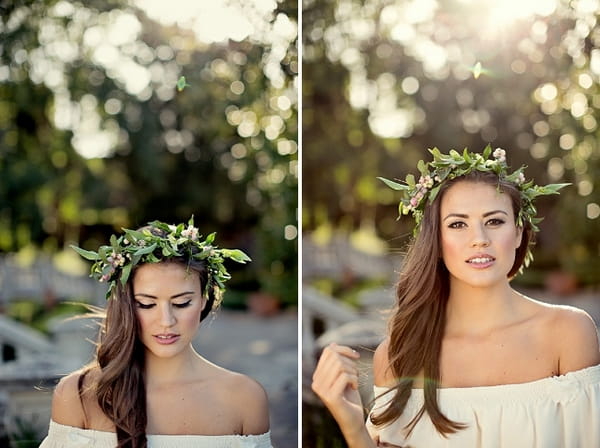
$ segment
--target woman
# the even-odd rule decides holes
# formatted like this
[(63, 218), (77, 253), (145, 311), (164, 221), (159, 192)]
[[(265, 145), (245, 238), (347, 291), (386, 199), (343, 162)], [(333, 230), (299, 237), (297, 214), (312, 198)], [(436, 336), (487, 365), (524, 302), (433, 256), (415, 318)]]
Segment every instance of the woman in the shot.
[(57, 386), (53, 398), (51, 423), (48, 436), (42, 444), (42, 448), (97, 447), (270, 447), (268, 408), (266, 394), (260, 385), (246, 376), (226, 370), (207, 361), (194, 350), (192, 342), (202, 321), (219, 303), (228, 274), (223, 264), (224, 257), (243, 263), (250, 259), (240, 250), (217, 249), (213, 244), (214, 233), (201, 240), (192, 218), (187, 225), (172, 226), (156, 221), (137, 231), (125, 230), (125, 235), (111, 237), (110, 246), (102, 246), (97, 253), (75, 248), (83, 257), (94, 261), (91, 275), (109, 284), (109, 300), (99, 340), (96, 359), (88, 366), (63, 378)]
[(571, 307), (549, 305), (526, 297), (512, 289), (509, 282), (531, 258), (529, 249), (536, 226), (534, 199), (539, 195), (556, 193), (564, 184), (541, 187), (525, 181), (522, 168), (509, 174), (504, 151), (498, 148), (492, 155), (489, 146), (480, 154), (452, 152), (447, 156), (434, 149), (432, 163), (418, 163), (422, 176), (418, 183), (409, 174), (406, 185), (385, 181), (390, 186), (403, 192), (400, 212), (413, 214), (417, 223), (414, 240), (406, 256), (397, 287), (397, 303), (390, 321), (387, 337), (376, 350), (374, 357), (375, 401), (365, 427), (362, 405), (358, 391), (357, 353), (349, 348), (332, 344), (324, 350), (313, 377), (313, 390), (322, 399), (337, 421), (350, 447), (399, 446), (418, 448), (453, 447), (568, 447), (591, 448), (600, 446), (600, 355), (595, 324), (586, 313)]

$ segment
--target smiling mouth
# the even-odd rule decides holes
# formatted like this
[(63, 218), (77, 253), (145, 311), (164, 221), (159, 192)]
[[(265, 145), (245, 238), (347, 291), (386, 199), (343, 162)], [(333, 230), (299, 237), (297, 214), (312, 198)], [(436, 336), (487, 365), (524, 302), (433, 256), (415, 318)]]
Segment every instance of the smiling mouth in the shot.
[(491, 263), (496, 260), (494, 259), (496, 258), (489, 256), (481, 256), (477, 257), (474, 257), (465, 261), (468, 263), (471, 264), (479, 265), (483, 265)]

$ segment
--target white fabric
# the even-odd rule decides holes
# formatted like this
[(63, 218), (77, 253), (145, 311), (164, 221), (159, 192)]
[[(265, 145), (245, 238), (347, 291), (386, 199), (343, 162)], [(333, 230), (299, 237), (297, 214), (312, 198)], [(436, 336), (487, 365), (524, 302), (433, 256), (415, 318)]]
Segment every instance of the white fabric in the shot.
[[(379, 436), (380, 442), (415, 448), (600, 448), (600, 365), (559, 376), (520, 384), (462, 388), (444, 388), (438, 390), (438, 400), (441, 411), (451, 420), (468, 424), (467, 428), (445, 438), (437, 432), (426, 412), (406, 439), (404, 428), (423, 405), (423, 389), (414, 389), (403, 414), (389, 425), (377, 428), (367, 418), (367, 428), (372, 437)], [(380, 396), (390, 389), (376, 386), (374, 390), (376, 399), (371, 414), (378, 415), (384, 409), (394, 394), (393, 392)]]
[[(270, 432), (260, 435), (224, 435), (214, 436), (192, 435), (147, 435), (148, 448), (251, 448), (272, 448), (270, 437)], [(117, 438), (115, 433), (109, 432), (83, 429), (59, 424), (50, 420), (48, 436), (43, 441), (39, 448), (115, 448), (117, 444)]]

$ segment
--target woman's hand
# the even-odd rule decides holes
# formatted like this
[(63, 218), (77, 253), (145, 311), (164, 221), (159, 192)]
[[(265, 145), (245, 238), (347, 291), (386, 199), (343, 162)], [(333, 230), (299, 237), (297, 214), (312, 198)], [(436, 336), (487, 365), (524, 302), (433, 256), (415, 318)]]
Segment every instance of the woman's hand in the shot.
[(338, 423), (350, 447), (375, 447), (374, 443), (370, 438), (364, 424), (364, 417), (362, 401), (358, 389), (358, 371), (356, 363), (360, 356), (357, 352), (348, 347), (332, 343), (324, 349), (313, 375), (312, 389), (324, 403)]

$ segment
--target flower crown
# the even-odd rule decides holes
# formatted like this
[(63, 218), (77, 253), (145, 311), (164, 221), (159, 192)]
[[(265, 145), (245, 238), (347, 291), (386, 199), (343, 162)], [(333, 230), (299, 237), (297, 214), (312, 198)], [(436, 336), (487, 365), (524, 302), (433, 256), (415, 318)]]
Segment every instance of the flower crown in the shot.
[[(540, 231), (537, 225), (542, 219), (535, 216), (537, 212), (533, 202), (537, 196), (555, 194), (570, 183), (552, 184), (542, 186), (534, 185), (533, 180), (527, 181), (524, 174), (525, 165), (510, 174), (506, 159), (506, 152), (499, 147), (492, 152), (491, 146), (487, 144), (482, 154), (469, 152), (466, 147), (462, 154), (452, 149), (447, 155), (442, 153), (436, 148), (428, 150), (433, 156), (433, 161), (426, 163), (421, 159), (416, 166), (421, 175), (417, 182), (413, 174), (408, 174), (405, 179), (405, 183), (400, 183), (379, 177), (386, 185), (395, 190), (403, 192), (399, 205), (399, 216), (412, 214), (416, 222), (414, 234), (418, 233), (426, 205), (432, 203), (438, 195), (441, 186), (445, 181), (469, 174), (475, 171), (496, 173), (500, 181), (509, 182), (516, 186), (520, 193), (522, 205), (516, 220), (518, 226), (522, 227), (528, 222), (534, 232)], [(526, 259), (526, 265), (532, 258), (529, 250)]]
[(109, 286), (106, 297), (109, 298), (118, 281), (124, 285), (128, 280), (133, 268), (137, 265), (145, 263), (157, 263), (169, 258), (180, 257), (187, 257), (188, 263), (194, 260), (205, 260), (207, 266), (208, 276), (207, 288), (216, 288), (220, 294), (225, 290), (224, 283), (231, 278), (222, 261), (227, 258), (239, 263), (245, 263), (252, 260), (240, 249), (219, 249), (213, 244), (216, 233), (212, 233), (203, 240), (196, 227), (192, 216), (188, 222), (187, 227), (182, 223), (176, 226), (157, 221), (150, 222), (147, 227), (137, 230), (123, 229), (125, 235), (117, 236), (113, 234), (110, 238), (110, 245), (99, 246), (98, 252), (85, 250), (73, 245), (70, 246), (83, 258), (94, 261), (90, 271), (90, 276), (95, 278), (102, 282), (107, 282)]

